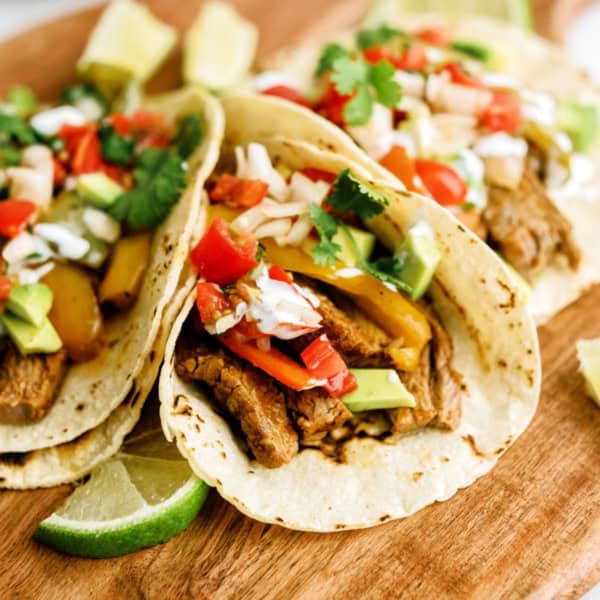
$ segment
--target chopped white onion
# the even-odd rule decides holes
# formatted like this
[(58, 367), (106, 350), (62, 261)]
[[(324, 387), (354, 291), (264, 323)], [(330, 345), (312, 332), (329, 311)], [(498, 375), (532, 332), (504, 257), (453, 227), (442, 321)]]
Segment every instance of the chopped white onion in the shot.
[(259, 226), (254, 232), (254, 236), (258, 239), (270, 237), (286, 236), (290, 231), (292, 224), (292, 220), (288, 218), (269, 221)]
[(279, 203), (273, 202), (263, 202), (263, 211), (266, 216), (270, 218), (281, 218), (298, 216), (304, 214), (308, 211), (308, 206), (305, 202), (299, 201), (294, 202)]
[(259, 92), (280, 85), (286, 86), (294, 88), (297, 84), (292, 77), (281, 71), (271, 70), (262, 72), (253, 78), (252, 84), (254, 89)]
[(347, 128), (348, 132), (363, 148), (369, 155), (377, 160), (383, 156), (390, 150), (388, 133), (393, 131), (393, 117), (391, 109), (375, 102), (371, 117), (368, 123), (362, 126), (353, 126)]
[(54, 269), (55, 263), (51, 261), (46, 263), (35, 269), (24, 268), (19, 270), (18, 275), (19, 284), (22, 285), (37, 283), (51, 271)]
[(85, 124), (87, 120), (84, 114), (79, 110), (72, 106), (60, 106), (36, 114), (31, 118), (30, 123), (33, 128), (39, 133), (45, 136), (49, 136), (56, 135), (63, 125), (67, 125), (80, 126)]
[(288, 245), (299, 246), (309, 234), (313, 227), (313, 223), (309, 215), (303, 215), (295, 221), (287, 235), (286, 241)]
[(288, 194), (288, 190), (287, 185), (284, 179), (272, 165), (269, 155), (265, 146), (258, 143), (250, 143), (247, 147), (245, 155), (242, 149), (241, 153), (236, 147), (235, 153), (237, 162), (237, 176), (246, 179), (258, 179), (268, 184), (269, 188), (269, 195), (280, 202), (286, 201)]
[(510, 135), (504, 132), (498, 132), (492, 134), (480, 137), (474, 146), (473, 151), (480, 156), (484, 157), (499, 156), (513, 156), (523, 158), (527, 155), (528, 150), (528, 146), (525, 140)]
[(426, 80), (422, 74), (404, 71), (397, 71), (394, 75), (394, 80), (402, 86), (403, 98), (411, 96), (421, 98), (425, 95)]
[(303, 202), (307, 204), (314, 204), (321, 205), (323, 201), (329, 192), (330, 186), (326, 181), (313, 181), (302, 173), (297, 171), (293, 173), (290, 182), (290, 193), (292, 202)]
[(72, 233), (66, 226), (54, 223), (41, 223), (34, 226), (33, 230), (35, 234), (56, 245), (58, 249), (58, 253), (64, 257), (69, 259), (76, 260), (83, 258), (90, 248), (90, 243), (85, 239)]
[(4, 247), (2, 251), (2, 257), (9, 265), (22, 262), (29, 256), (36, 252), (35, 237), (27, 232), (22, 232), (17, 236), (10, 240)]
[(91, 97), (82, 97), (77, 103), (77, 108), (83, 115), (86, 121), (96, 121), (102, 118), (104, 111), (104, 107), (95, 99)]
[(23, 152), (22, 167), (12, 167), (6, 170), (6, 174), (10, 182), (10, 192), (12, 198), (25, 199), (35, 203), (38, 208), (45, 210), (50, 206), (53, 190), (53, 164), (52, 153), (47, 147), (40, 145), (31, 145)]
[(266, 199), (259, 204), (247, 210), (238, 216), (231, 224), (231, 229), (237, 234), (244, 235), (252, 232), (261, 224), (268, 220), (268, 218), (265, 214), (262, 206)]
[(442, 75), (430, 75), (427, 81), (426, 92), (426, 96), (429, 103), (435, 107), (437, 111), (444, 111), (452, 113), (479, 116), (490, 103), (492, 99), (491, 91), (455, 84), (449, 81)]
[(115, 243), (120, 236), (121, 232), (120, 223), (103, 211), (90, 207), (86, 207), (83, 212), (82, 217), (83, 222), (91, 234), (100, 240), (110, 243)]

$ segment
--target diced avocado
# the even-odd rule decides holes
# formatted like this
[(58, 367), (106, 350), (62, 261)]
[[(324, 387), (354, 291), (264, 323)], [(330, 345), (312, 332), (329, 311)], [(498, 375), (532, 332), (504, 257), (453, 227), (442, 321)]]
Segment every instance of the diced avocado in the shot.
[(341, 250), (338, 254), (338, 259), (344, 264), (350, 267), (356, 267), (360, 262), (355, 249), (354, 244), (360, 255), (367, 261), (371, 255), (375, 244), (375, 236), (371, 232), (363, 230), (350, 226), (345, 227), (354, 240), (353, 244), (344, 228), (340, 227), (337, 233), (333, 236), (332, 241), (340, 246)]
[(98, 269), (104, 264), (111, 252), (111, 246), (106, 242), (97, 238), (86, 231), (82, 236), (85, 239), (90, 243), (90, 250), (80, 259), (77, 262), (93, 269)]
[(594, 400), (600, 405), (600, 337), (599, 338), (582, 340), (577, 341), (577, 352), (580, 368), (585, 378), (587, 391)]
[(104, 173), (99, 172), (97, 173), (92, 173), (79, 176), (76, 189), (85, 199), (98, 208), (107, 208), (113, 205), (117, 198), (126, 191), (116, 182)]
[(0, 315), (0, 321), (6, 329), (10, 337), (16, 345), (21, 354), (25, 355), (36, 353), (53, 353), (58, 351), (62, 346), (62, 342), (56, 331), (48, 319), (46, 317), (39, 326), (32, 325), (24, 320), (6, 311)]
[(585, 152), (596, 140), (600, 123), (600, 112), (597, 106), (582, 104), (575, 102), (565, 102), (560, 104), (558, 122), (560, 129), (564, 131), (570, 138), (576, 152)]
[(398, 277), (412, 289), (410, 296), (414, 300), (420, 299), (427, 291), (441, 258), (440, 253), (433, 235), (428, 228), (417, 225), (411, 228), (396, 250), (395, 255), (404, 265)]
[(53, 300), (53, 295), (51, 289), (43, 283), (34, 283), (13, 287), (6, 302), (5, 309), (38, 328), (43, 322), (49, 313)]
[(403, 407), (414, 407), (416, 404), (414, 396), (407, 390), (394, 369), (349, 369), (355, 377), (359, 386), (355, 390), (342, 397), (344, 404), (353, 412), (380, 409), (389, 409)]

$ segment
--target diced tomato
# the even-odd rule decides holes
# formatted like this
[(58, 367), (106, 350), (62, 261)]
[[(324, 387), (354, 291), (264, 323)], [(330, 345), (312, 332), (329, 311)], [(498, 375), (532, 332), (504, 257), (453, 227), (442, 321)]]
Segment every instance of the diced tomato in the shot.
[(433, 198), (440, 204), (444, 206), (456, 205), (463, 204), (468, 191), (466, 183), (462, 178), (454, 169), (447, 165), (430, 160), (420, 159), (415, 159), (415, 168), (424, 185)]
[(383, 60), (387, 60), (392, 62), (392, 58), (390, 52), (383, 46), (378, 45), (367, 49), (363, 51), (363, 57), (368, 63), (375, 64)]
[(292, 284), (293, 280), (289, 274), (280, 266), (274, 263), (269, 269), (269, 277), (274, 280), (280, 281), (285, 283)]
[(423, 193), (425, 191), (417, 178), (414, 162), (402, 146), (393, 146), (390, 151), (378, 162), (398, 178), (405, 185), (408, 190)]
[(291, 87), (283, 85), (278, 85), (262, 90), (262, 94), (267, 95), (276, 96), (309, 108), (311, 107), (311, 102), (299, 91)]
[(95, 123), (79, 126), (63, 125), (59, 133), (59, 137), (65, 141), (66, 147), (69, 154), (69, 160), (72, 172), (75, 174), (81, 174), (95, 172), (101, 169), (102, 162), (101, 149), (97, 134), (97, 128)]
[(146, 110), (138, 110), (132, 114), (130, 120), (133, 128), (141, 132), (146, 132), (162, 130), (166, 127), (166, 122), (165, 117), (162, 113), (157, 113)]
[(0, 235), (10, 238), (13, 238), (20, 234), (26, 227), (35, 213), (36, 209), (36, 205), (31, 202), (23, 200), (6, 200), (0, 202)]
[(305, 365), (315, 379), (328, 379), (338, 375), (342, 372), (347, 370), (347, 366), (343, 359), (328, 339), (326, 334), (322, 334), (305, 348), (301, 353), (301, 357)]
[(308, 370), (303, 367), (277, 349), (272, 347), (268, 350), (262, 350), (251, 342), (241, 342), (235, 334), (228, 332), (216, 338), (232, 352), (268, 374), (284, 385), (296, 391), (310, 387), (312, 378)]
[(452, 82), (459, 85), (470, 87), (481, 88), (485, 87), (479, 79), (466, 73), (460, 66), (455, 63), (448, 63), (441, 68), (438, 72), (447, 72), (449, 75)]
[(408, 47), (397, 59), (396, 57), (393, 61), (394, 66), (398, 69), (406, 71), (424, 71), (428, 64), (428, 60), (425, 48), (422, 46), (415, 46), (417, 45)]
[(228, 223), (220, 217), (215, 217), (210, 226), (202, 238), (192, 250), (190, 257), (191, 261), (205, 280), (216, 283), (222, 286), (232, 284), (247, 273), (257, 265), (256, 255), (258, 248), (257, 240), (250, 238), (234, 239), (230, 232)]
[(344, 110), (347, 103), (353, 98), (353, 94), (349, 95), (343, 95), (338, 92), (333, 83), (329, 82), (327, 86), (324, 94), (320, 101), (316, 105), (315, 110), (330, 121), (338, 125), (343, 126), (345, 122), (344, 115)]
[(327, 382), (323, 387), (332, 397), (341, 397), (354, 390), (357, 388), (358, 384), (354, 375), (347, 369), (346, 370), (331, 378)]
[(449, 45), (449, 38), (446, 32), (442, 28), (436, 27), (429, 28), (424, 28), (417, 32), (416, 38), (426, 43), (442, 47), (445, 47)]
[(221, 290), (216, 284), (207, 282), (198, 282), (196, 289), (196, 305), (203, 323), (209, 323), (213, 322), (225, 311), (231, 308), (230, 302)]
[(7, 299), (9, 297), (12, 286), (12, 282), (10, 278), (4, 275), (0, 274), (0, 302)]
[(241, 179), (235, 176), (225, 173), (220, 178), (216, 185), (210, 193), (210, 198), (214, 201), (222, 201), (228, 206), (235, 208), (250, 208), (260, 203), (266, 195), (268, 191), (268, 184), (259, 180), (253, 180)]
[(492, 132), (514, 132), (519, 129), (522, 122), (522, 107), (518, 98), (514, 93), (504, 90), (492, 90), (492, 99), (490, 103), (483, 113), (480, 119), (481, 125)]
[(53, 185), (56, 186), (61, 185), (67, 176), (67, 172), (64, 166), (60, 160), (55, 156), (53, 156)]
[(126, 115), (121, 113), (114, 113), (108, 117), (108, 120), (117, 133), (123, 136), (127, 136), (131, 134), (132, 130), (132, 122), (130, 118)]
[(316, 168), (306, 167), (301, 170), (301, 173), (310, 179), (314, 182), (320, 181), (324, 181), (328, 183), (333, 183), (337, 178), (336, 174)]
[(101, 169), (105, 174), (118, 183), (122, 186), (127, 187), (125, 184), (127, 171), (123, 167), (119, 167), (118, 165), (107, 163), (103, 163)]

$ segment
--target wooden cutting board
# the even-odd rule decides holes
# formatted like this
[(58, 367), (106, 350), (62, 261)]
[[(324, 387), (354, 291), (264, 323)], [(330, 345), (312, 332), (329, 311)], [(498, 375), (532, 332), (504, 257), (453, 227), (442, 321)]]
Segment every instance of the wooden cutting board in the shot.
[[(540, 331), (545, 373), (542, 398), (534, 422), (492, 472), (445, 503), (431, 506), (412, 517), (368, 530), (324, 535), (294, 532), (247, 519), (213, 493), (199, 517), (185, 533), (163, 545), (117, 559), (96, 561), (65, 557), (38, 545), (30, 537), (37, 523), (61, 503), (70, 490), (68, 486), (48, 490), (0, 493), (0, 598), (165, 598), (287, 598), (477, 598), (576, 598), (600, 579), (600, 409), (585, 395), (583, 381), (577, 370), (574, 345), (577, 338), (600, 336), (600, 286), (596, 288)], [(16, 81), (30, 84), (48, 100), (74, 78), (74, 64), (99, 13), (94, 10), (58, 20), (0, 45), (0, 93)], [(319, 28), (347, 25), (358, 17), (369, 1), (278, 0), (241, 0), (236, 3), (243, 14), (255, 20), (261, 28), (261, 57)], [(150, 3), (158, 16), (185, 29), (202, 1), (154, 0)], [(158, 77), (154, 87), (165, 88), (178, 83), (178, 57), (174, 57)], [(550, 2), (539, 1), (538, 7), (547, 20)], [(150, 410), (147, 419), (157, 418)]]

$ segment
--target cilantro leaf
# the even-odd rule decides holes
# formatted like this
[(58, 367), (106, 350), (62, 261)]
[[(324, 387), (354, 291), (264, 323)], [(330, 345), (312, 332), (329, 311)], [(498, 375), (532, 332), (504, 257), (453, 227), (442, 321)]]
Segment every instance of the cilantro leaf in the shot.
[(319, 59), (315, 74), (318, 78), (333, 69), (333, 64), (337, 59), (342, 58), (349, 57), (349, 51), (338, 43), (330, 43), (324, 48)]
[(178, 201), (185, 184), (185, 173), (181, 158), (176, 154), (158, 148), (147, 148), (140, 155), (133, 175), (136, 185), (133, 190), (121, 195), (109, 210), (110, 214), (119, 221), (125, 221), (134, 229), (153, 229), (163, 222), (169, 213), (172, 205)]
[(335, 264), (337, 253), (341, 251), (341, 247), (339, 244), (332, 242), (332, 237), (337, 233), (338, 225), (334, 217), (319, 206), (315, 204), (311, 204), (309, 208), (309, 213), (312, 221), (320, 237), (320, 243), (312, 249), (312, 255), (316, 264), (326, 266)]
[(368, 80), (369, 70), (369, 66), (364, 60), (345, 57), (334, 60), (333, 67), (333, 72), (331, 79), (340, 94), (350, 94), (360, 86), (365, 84)]
[(401, 87), (394, 79), (395, 70), (392, 64), (387, 61), (381, 61), (376, 64), (371, 66), (370, 71), (370, 80), (375, 90), (379, 102), (385, 106), (396, 106), (399, 102), (402, 96), (402, 91)]
[(333, 207), (340, 212), (353, 212), (359, 216), (362, 220), (367, 220), (372, 217), (381, 213), (389, 203), (387, 199), (381, 194), (366, 184), (351, 175), (348, 169), (339, 173), (336, 180), (333, 185), (333, 190), (328, 198), (328, 203)]
[(405, 35), (403, 31), (384, 25), (382, 25), (376, 28), (359, 31), (357, 35), (356, 42), (358, 47), (363, 50), (368, 49), (374, 46), (385, 44), (398, 36)]
[(104, 159), (120, 165), (125, 165), (130, 163), (133, 157), (135, 149), (135, 141), (133, 138), (120, 135), (111, 125), (103, 124), (100, 128), (98, 134), (100, 140), (102, 155)]
[(203, 131), (200, 119), (197, 114), (190, 114), (185, 116), (180, 120), (175, 140), (177, 151), (181, 158), (186, 159), (192, 154), (199, 144), (202, 138)]
[(381, 61), (372, 66), (364, 60), (359, 58), (353, 59), (346, 57), (334, 61), (331, 79), (339, 93), (345, 95), (354, 94), (354, 98), (347, 103), (344, 108), (344, 118), (347, 124), (359, 126), (368, 122), (371, 117), (374, 97), (383, 105), (390, 107), (396, 106), (401, 97), (401, 87), (393, 78), (395, 71), (394, 67), (387, 61)]
[(16, 166), (20, 165), (21, 161), (22, 151), (17, 147), (13, 145), (10, 144), (6, 145), (0, 145), (0, 168), (3, 168), (11, 166)]
[(0, 114), (0, 143), (6, 143), (15, 140), (24, 145), (28, 145), (35, 144), (37, 140), (33, 128), (24, 120), (20, 117), (15, 115)]
[(460, 41), (455, 41), (451, 43), (451, 48), (468, 56), (482, 62), (486, 62), (490, 60), (492, 53), (490, 49), (480, 44), (474, 42)]

